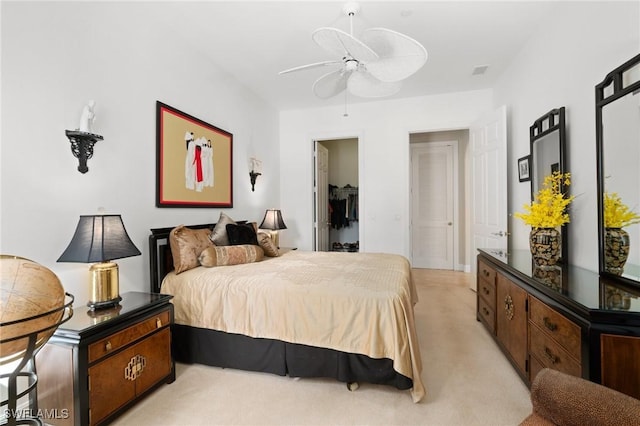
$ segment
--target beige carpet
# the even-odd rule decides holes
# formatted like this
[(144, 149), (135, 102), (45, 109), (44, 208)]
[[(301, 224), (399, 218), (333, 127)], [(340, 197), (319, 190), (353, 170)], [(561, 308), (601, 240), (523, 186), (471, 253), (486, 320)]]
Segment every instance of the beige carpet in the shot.
[(177, 364), (177, 378), (175, 382), (161, 387), (116, 420), (115, 425), (516, 425), (532, 411), (528, 390), (486, 331), (475, 319), (475, 293), (468, 288), (473, 276), (465, 273), (414, 269), (414, 276), (421, 301), (416, 305), (415, 313), (423, 362), (423, 380), (427, 389), (427, 397), (420, 403), (414, 405), (408, 392), (385, 386), (363, 384), (354, 392), (349, 392), (344, 384), (330, 379), (296, 379), (263, 373), (256, 373), (196, 365)]

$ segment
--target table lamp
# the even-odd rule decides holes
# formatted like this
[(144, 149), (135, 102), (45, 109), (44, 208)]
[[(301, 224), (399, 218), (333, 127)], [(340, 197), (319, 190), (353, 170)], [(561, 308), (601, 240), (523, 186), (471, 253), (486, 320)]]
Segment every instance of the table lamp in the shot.
[(277, 209), (267, 209), (264, 217), (262, 222), (259, 227), (261, 229), (266, 229), (271, 231), (271, 237), (273, 241), (277, 248), (279, 248), (279, 239), (278, 230), (287, 229), (287, 227), (283, 221), (281, 211)]
[(141, 253), (133, 243), (127, 233), (120, 215), (82, 215), (79, 220), (75, 233), (69, 245), (57, 261), (64, 262), (93, 263), (89, 269), (90, 299), (86, 305), (92, 309), (99, 309), (112, 307), (118, 304), (122, 299), (119, 295), (119, 274), (118, 265), (112, 260), (141, 255)]

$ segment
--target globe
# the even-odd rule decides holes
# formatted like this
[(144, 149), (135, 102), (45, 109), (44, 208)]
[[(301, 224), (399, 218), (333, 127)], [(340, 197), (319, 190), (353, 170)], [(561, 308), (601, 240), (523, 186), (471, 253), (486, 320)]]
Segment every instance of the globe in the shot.
[[(16, 256), (6, 255), (0, 255), (0, 340), (5, 343), (0, 343), (0, 364), (11, 362), (24, 356), (28, 348), (29, 336), (33, 334), (36, 338), (35, 350), (44, 344), (51, 336), (62, 318), (64, 311), (65, 292), (57, 276), (49, 269), (33, 261)], [(48, 312), (52, 313), (36, 318), (31, 318)], [(6, 324), (14, 321), (20, 321), (12, 324)], [(10, 338), (19, 338), (7, 342)]]

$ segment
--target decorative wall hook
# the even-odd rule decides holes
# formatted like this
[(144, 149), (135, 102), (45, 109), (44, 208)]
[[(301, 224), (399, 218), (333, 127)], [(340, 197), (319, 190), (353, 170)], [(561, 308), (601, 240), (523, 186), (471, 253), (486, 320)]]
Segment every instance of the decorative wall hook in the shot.
[(100, 140), (104, 140), (102, 136), (96, 134), (75, 130), (66, 130), (65, 132), (71, 144), (71, 149), (72, 153), (79, 161), (78, 171), (84, 174), (88, 171), (87, 160), (93, 156), (93, 148), (95, 143)]

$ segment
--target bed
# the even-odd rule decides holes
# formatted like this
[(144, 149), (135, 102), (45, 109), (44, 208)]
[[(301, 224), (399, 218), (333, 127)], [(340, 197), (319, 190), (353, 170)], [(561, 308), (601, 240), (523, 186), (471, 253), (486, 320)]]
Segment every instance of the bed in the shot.
[[(401, 390), (409, 390), (414, 403), (422, 400), (426, 392), (420, 376), (422, 368), (413, 310), (417, 297), (409, 263), (404, 257), (390, 254), (284, 251), (277, 257), (266, 257), (258, 262), (225, 266), (208, 267), (198, 266), (178, 274), (174, 269), (169, 236), (174, 227), (152, 229), (149, 239), (150, 255), (151, 291), (172, 294), (176, 320), (172, 332), (172, 349), (175, 361), (301, 377), (329, 377), (347, 383), (351, 390), (354, 384), (367, 382), (392, 386)], [(212, 230), (215, 224), (201, 224), (186, 227), (195, 230)]]

